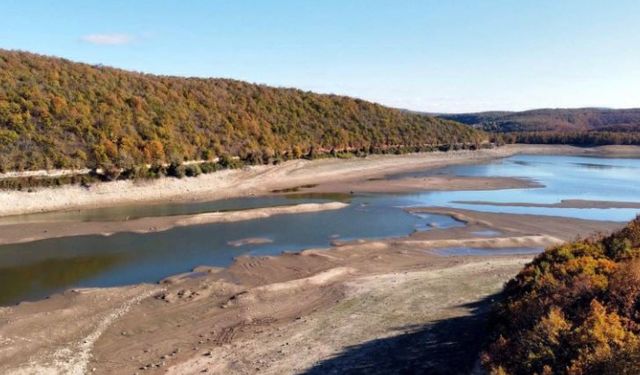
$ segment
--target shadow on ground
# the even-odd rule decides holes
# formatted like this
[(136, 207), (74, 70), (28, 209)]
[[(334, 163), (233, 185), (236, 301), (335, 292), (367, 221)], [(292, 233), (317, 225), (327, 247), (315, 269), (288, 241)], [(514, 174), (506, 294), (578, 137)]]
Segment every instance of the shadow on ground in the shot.
[(469, 374), (473, 369), (485, 338), (487, 314), (490, 310), (490, 306), (497, 296), (491, 295), (482, 300), (462, 306), (469, 309), (469, 315), (442, 320), (426, 326), (402, 328), (408, 333), (388, 338), (373, 340), (359, 345), (346, 348), (344, 352), (317, 364), (305, 373), (309, 375), (346, 374)]

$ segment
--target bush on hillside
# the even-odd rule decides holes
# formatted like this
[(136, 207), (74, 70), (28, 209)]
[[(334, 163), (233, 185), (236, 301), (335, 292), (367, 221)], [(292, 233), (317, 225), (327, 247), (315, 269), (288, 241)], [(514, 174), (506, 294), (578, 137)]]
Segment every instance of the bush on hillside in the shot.
[(491, 343), (483, 354), (483, 364), (494, 374), (640, 374), (640, 217), (631, 222), (623, 229), (609, 236), (585, 239), (548, 249), (529, 264), (512, 280), (505, 287), (504, 298), (494, 309), (490, 322), (492, 334)]

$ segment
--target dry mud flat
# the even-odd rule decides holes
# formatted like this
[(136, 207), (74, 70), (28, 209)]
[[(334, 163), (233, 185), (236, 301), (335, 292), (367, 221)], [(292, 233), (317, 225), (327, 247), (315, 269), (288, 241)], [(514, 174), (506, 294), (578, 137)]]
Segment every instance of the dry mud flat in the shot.
[[(146, 284), (127, 287), (72, 290), (46, 300), (0, 309), (0, 373), (93, 373), (104, 374), (162, 373), (185, 374), (202, 372), (232, 374), (338, 373), (349, 370), (371, 373), (386, 373), (412, 369), (433, 373), (466, 373), (475, 363), (476, 350), (482, 339), (482, 319), (492, 297), (532, 256), (446, 257), (435, 256), (431, 249), (446, 246), (546, 246), (598, 229), (611, 230), (620, 224), (551, 218), (534, 220), (528, 215), (489, 214), (442, 208), (423, 208), (424, 212), (448, 213), (467, 223), (465, 228), (441, 229), (383, 241), (357, 241), (328, 249), (311, 250), (268, 257), (241, 257), (227, 269), (202, 267), (189, 274), (174, 276), (159, 284)], [(488, 230), (500, 232), (495, 238), (478, 237), (476, 233)]]

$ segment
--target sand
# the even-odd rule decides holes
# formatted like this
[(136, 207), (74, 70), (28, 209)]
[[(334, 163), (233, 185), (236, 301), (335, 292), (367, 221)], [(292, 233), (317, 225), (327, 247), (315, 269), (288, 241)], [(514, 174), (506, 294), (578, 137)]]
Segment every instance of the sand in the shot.
[(245, 238), (232, 241), (228, 241), (227, 244), (234, 247), (239, 247), (251, 245), (258, 245), (271, 243), (274, 241), (273, 240), (269, 238), (255, 237), (253, 238)]
[[(343, 209), (349, 205), (341, 202), (330, 202), (328, 203), (307, 203), (294, 205), (274, 207), (259, 208), (236, 211), (217, 212), (189, 215), (180, 217), (174, 221), (172, 227), (177, 227), (226, 222), (224, 223), (243, 221), (249, 220), (262, 219), (277, 215), (290, 214), (295, 214)], [(154, 217), (155, 221), (160, 218)]]
[(504, 148), (473, 153), (468, 151), (445, 153), (431, 153), (394, 156), (375, 156), (353, 159), (324, 159), (312, 161), (296, 160), (273, 166), (258, 166), (248, 167), (241, 170), (227, 170), (191, 178), (176, 179), (172, 178), (144, 181), (120, 181), (95, 184), (88, 189), (79, 186), (39, 189), (34, 192), (6, 191), (0, 192), (0, 216), (49, 211), (149, 202), (177, 202), (210, 200), (234, 197), (269, 194), (273, 190), (290, 188), (302, 185), (380, 176), (386, 173), (418, 168), (424, 166), (445, 164), (480, 159), (487, 159), (510, 155), (511, 151)]
[(428, 239), (447, 240), (452, 238), (457, 239), (465, 239), (473, 236), (474, 232), (490, 230), (499, 232), (500, 236), (493, 238), (523, 236), (546, 236), (556, 239), (550, 243), (540, 243), (534, 246), (549, 246), (558, 240), (565, 241), (571, 241), (590, 234), (607, 233), (623, 227), (625, 223), (610, 221), (596, 221), (571, 218), (522, 214), (491, 213), (444, 207), (409, 208), (409, 212), (419, 212), (448, 215), (458, 220), (467, 223), (465, 227), (451, 229), (447, 231), (439, 231), (417, 232), (412, 235), (412, 239)]

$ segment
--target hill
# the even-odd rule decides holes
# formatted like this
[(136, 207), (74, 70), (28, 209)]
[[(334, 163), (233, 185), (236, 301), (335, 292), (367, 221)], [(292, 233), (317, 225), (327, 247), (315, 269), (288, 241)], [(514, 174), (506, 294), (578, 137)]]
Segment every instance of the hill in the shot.
[(463, 114), (448, 114), (438, 115), (438, 117), (463, 123), (483, 130), (495, 132), (559, 131), (573, 132), (580, 131), (611, 131), (640, 130), (640, 109), (579, 108), (581, 109), (540, 109), (518, 112), (487, 112)]
[(495, 374), (640, 374), (640, 217), (623, 229), (609, 236), (581, 240), (550, 249), (539, 256), (506, 285), (503, 300), (496, 307), (491, 322), (493, 333), (492, 342), (483, 358), (484, 364)]
[(499, 143), (570, 144), (584, 146), (611, 145), (640, 145), (640, 109), (580, 108), (582, 109), (541, 109), (519, 112), (489, 112), (462, 114), (444, 114), (436, 115), (440, 118), (464, 123), (474, 128), (493, 133), (495, 142)]
[(405, 147), (416, 151), (431, 145), (473, 144), (484, 140), (484, 135), (463, 125), (447, 120), (407, 113), (357, 99), (332, 95), (321, 95), (294, 89), (276, 88), (225, 79), (182, 78), (135, 73), (108, 67), (90, 65), (23, 52), (0, 50), (0, 170), (33, 170), (45, 168), (88, 168), (105, 167), (129, 168), (136, 165), (206, 159), (224, 156), (237, 156), (251, 163), (269, 162), (276, 159), (297, 158), (307, 154), (340, 150), (364, 150), (374, 152)]

